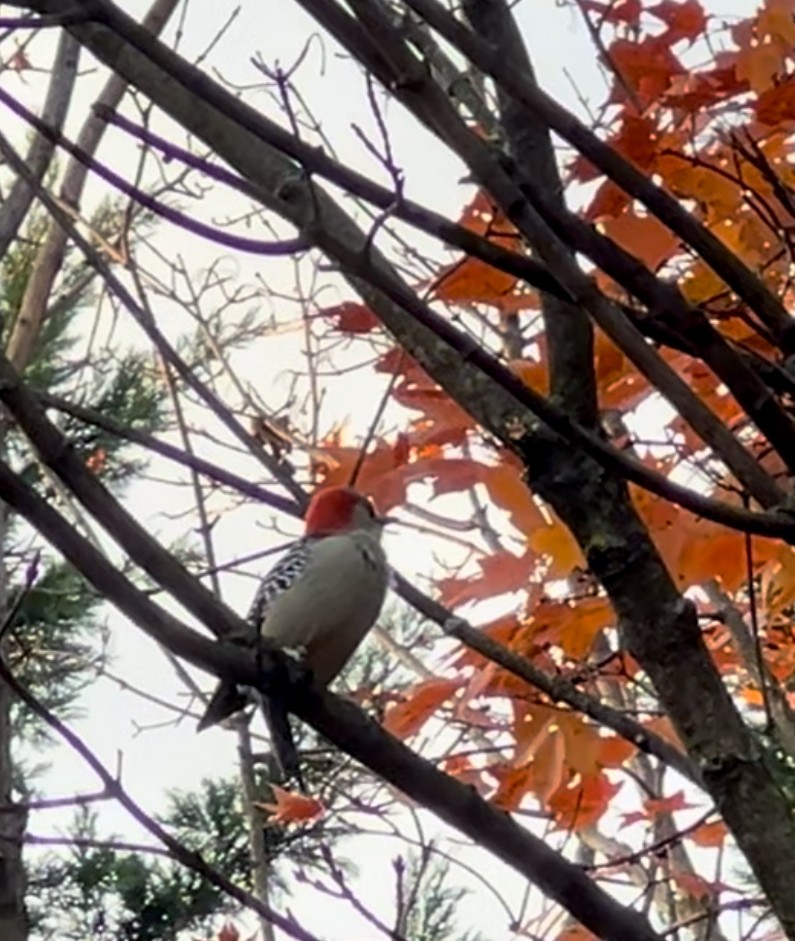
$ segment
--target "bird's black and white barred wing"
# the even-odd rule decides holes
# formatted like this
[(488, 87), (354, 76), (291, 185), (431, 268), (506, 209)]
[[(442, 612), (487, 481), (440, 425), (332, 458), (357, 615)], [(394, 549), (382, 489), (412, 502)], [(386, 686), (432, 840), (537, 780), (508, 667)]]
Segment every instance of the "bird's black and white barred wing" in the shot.
[[(310, 557), (312, 539), (302, 539), (295, 543), (262, 580), (252, 602), (247, 619), (257, 633), (261, 632), (270, 607), (274, 601), (292, 587), (305, 571)], [(285, 780), (295, 779), (304, 790), (297, 748), (294, 740), (287, 710), (278, 693), (275, 689), (270, 697), (257, 697), (268, 725), (272, 745), (279, 772)]]
[[(250, 608), (247, 619), (251, 627), (251, 632), (255, 637), (259, 635), (270, 605), (280, 595), (291, 587), (304, 571), (308, 560), (312, 541), (302, 539), (292, 545), (288, 551), (261, 581)], [(232, 684), (222, 682), (216, 690), (198, 726), (199, 730), (221, 721), (227, 717), (244, 708), (249, 701), (248, 692)], [(280, 728), (286, 723), (286, 713)], [(282, 718), (276, 714), (276, 719)], [(289, 733), (289, 726), (285, 734)]]
[[(262, 630), (262, 625), (274, 600), (293, 585), (303, 574), (310, 556), (313, 539), (301, 539), (293, 545), (262, 580), (249, 610), (247, 619), (255, 638)], [(287, 775), (298, 775), (298, 759), (286, 711), (277, 701), (270, 705), (263, 704), (274, 744), (283, 772)], [(250, 701), (248, 692), (230, 683), (222, 682), (216, 689), (198, 726), (199, 730), (204, 729), (243, 709)]]
[(295, 543), (262, 580), (250, 607), (247, 620), (259, 630), (271, 604), (277, 597), (290, 588), (305, 570), (310, 552), (311, 540), (303, 539)]

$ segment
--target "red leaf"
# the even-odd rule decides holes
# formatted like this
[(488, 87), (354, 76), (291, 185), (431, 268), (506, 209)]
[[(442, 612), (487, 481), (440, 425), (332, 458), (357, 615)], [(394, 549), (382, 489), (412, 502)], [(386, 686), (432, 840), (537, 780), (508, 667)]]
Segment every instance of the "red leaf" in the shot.
[(633, 812), (625, 813), (621, 815), (622, 825), (625, 828), (629, 827), (637, 823), (647, 821), (647, 815), (642, 811), (637, 811)]
[(460, 445), (466, 440), (467, 432), (474, 424), (473, 419), (442, 390), (435, 387), (409, 387), (405, 383), (393, 391), (393, 399), (407, 408), (420, 411), (423, 415), (412, 423), (411, 441), (417, 448), (432, 444), (439, 445), (443, 444)]
[(693, 808), (691, 807), (695, 806), (687, 802), (683, 791), (680, 791), (670, 797), (657, 799), (649, 799), (644, 802), (644, 806), (650, 817), (656, 817), (662, 814)]
[(485, 797), (489, 789), (485, 783), (483, 770), (475, 767), (467, 755), (451, 755), (444, 760), (441, 767), (445, 773), (455, 778), (460, 782), (474, 788), (481, 796)]
[[(651, 104), (658, 100), (669, 87), (674, 76), (684, 74), (685, 70), (666, 42), (660, 37), (648, 37), (638, 42), (620, 39), (613, 43), (610, 49), (610, 55), (624, 82), (629, 84), (644, 104)], [(616, 82), (611, 100), (623, 102), (628, 95), (621, 82)]]
[(670, 874), (673, 880), (683, 892), (695, 899), (709, 899), (720, 893), (720, 891), (728, 887), (719, 882), (710, 882), (697, 874), (672, 867)]
[(497, 773), (494, 768), (490, 770), (498, 776), (500, 781), (498, 789), (491, 799), (492, 804), (500, 808), (510, 812), (518, 809), (523, 798), (530, 788), (532, 777), (532, 766), (525, 766), (518, 768), (510, 768), (506, 766)]
[(644, 116), (628, 114), (624, 118), (618, 135), (611, 140), (612, 145), (641, 169), (648, 169), (656, 155), (659, 132), (656, 121)]
[(639, 216), (631, 208), (627, 208), (622, 214), (615, 218), (607, 220), (604, 224), (605, 234), (627, 250), (632, 252), (654, 272), (678, 250), (679, 240), (670, 230), (651, 215)]
[(598, 937), (580, 924), (568, 925), (557, 937), (554, 941), (598, 941)]
[(602, 773), (583, 777), (579, 786), (563, 786), (550, 799), (550, 808), (554, 815), (556, 825), (561, 829), (570, 829), (577, 830), (597, 821), (605, 812), (611, 799), (618, 793), (622, 786), (620, 782), (614, 784)]
[(392, 735), (404, 739), (415, 735), (445, 701), (449, 700), (462, 685), (462, 680), (438, 679), (434, 678), (417, 684), (408, 694), (404, 702), (394, 705), (387, 711), (383, 725)]
[[(399, 434), (393, 443), (381, 441), (367, 454), (361, 465), (356, 483), (359, 489), (373, 498), (379, 511), (386, 512), (405, 501), (407, 484), (411, 466), (408, 462), (410, 447), (405, 435)], [(339, 445), (339, 435), (334, 435), (311, 453), (313, 470), (321, 476), (323, 486), (346, 486), (350, 481), (353, 470), (359, 461), (360, 449), (356, 447)]]
[(31, 69), (32, 65), (25, 52), (21, 47), (12, 54), (7, 63), (7, 67), (15, 71), (20, 72), (26, 71)]
[(459, 493), (483, 482), (489, 470), (487, 466), (469, 459), (461, 458), (430, 457), (418, 460), (413, 466), (418, 470), (418, 478), (432, 478), (433, 494), (437, 496), (452, 493)]
[(689, 834), (689, 838), (693, 840), (699, 846), (715, 848), (722, 846), (728, 834), (728, 830), (725, 823), (720, 819), (710, 823), (705, 823)]
[(607, 217), (618, 217), (630, 203), (630, 199), (625, 192), (609, 179), (599, 187), (586, 213), (586, 218), (592, 221), (597, 221)]
[(93, 473), (99, 475), (104, 471), (107, 463), (107, 451), (102, 448), (98, 448), (87, 457), (85, 464), (86, 468)]
[(756, 114), (759, 120), (766, 124), (773, 126), (777, 125), (784, 121), (795, 120), (795, 76), (791, 76), (780, 84), (765, 91), (759, 96), (756, 108)]
[(345, 333), (356, 334), (362, 334), (371, 332), (380, 326), (380, 322), (365, 304), (353, 302), (344, 302), (338, 305), (326, 308), (319, 312), (323, 317), (333, 320), (336, 328)]
[[(440, 300), (450, 303), (483, 303), (502, 309), (506, 304), (513, 309), (509, 301), (519, 280), (514, 276), (501, 271), (476, 258), (465, 257), (445, 268), (435, 282), (433, 289), (434, 296)], [(527, 299), (529, 305), (532, 299), (528, 294)]]
[(671, 44), (681, 40), (688, 40), (692, 42), (704, 33), (707, 23), (707, 16), (698, 0), (685, 0), (685, 2), (674, 2), (674, 0), (662, 0), (657, 6), (648, 8), (648, 12), (665, 22), (668, 27), (661, 38)]
[(507, 550), (503, 550), (479, 561), (481, 575), (463, 579), (457, 578), (441, 579), (438, 585), (443, 601), (450, 606), (461, 605), (469, 601), (491, 598), (507, 593), (526, 589), (535, 563), (535, 552), (518, 557)]
[(694, 112), (727, 98), (747, 92), (749, 88), (748, 82), (739, 79), (734, 66), (727, 68), (718, 68), (705, 72), (676, 77), (672, 82), (670, 91), (665, 97), (665, 104), (671, 107), (681, 108), (689, 112)]

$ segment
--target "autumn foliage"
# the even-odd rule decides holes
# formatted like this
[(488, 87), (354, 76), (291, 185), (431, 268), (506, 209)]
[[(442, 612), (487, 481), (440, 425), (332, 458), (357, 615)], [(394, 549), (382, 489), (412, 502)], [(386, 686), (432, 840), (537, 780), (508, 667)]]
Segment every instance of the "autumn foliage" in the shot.
[[(398, 913), (394, 928), (356, 897), (330, 847), (351, 836), (403, 839), (425, 868), (438, 847), (421, 832), (429, 815), (469, 852), (495, 858), (532, 889), (502, 926), (513, 935), (548, 941), (795, 938), (795, 499), (795, 8), (792, 0), (763, 0), (745, 17), (724, 18), (701, 0), (562, 0), (590, 40), (605, 84), (580, 94), (578, 117), (547, 95), (524, 59), (520, 5), (501, 0), (297, 0), (331, 49), (363, 82), (372, 130), (353, 125), (370, 176), (343, 162), (297, 84), (315, 49), (308, 39), (293, 68), (253, 61), (267, 85), (217, 81), (203, 61), (235, 26), (236, 11), (193, 65), (108, 0), (70, 6), (63, 0), (28, 0), (32, 14), (7, 29), (63, 30), (134, 93), (137, 123), (104, 103), (92, 114), (140, 156), (139, 182), (156, 166), (155, 196), (108, 171), (0, 88), (0, 103), (125, 195), (124, 236), (84, 231), (65, 210), (81, 201), (66, 188), (57, 200), (0, 136), (3, 170), (23, 184), (0, 209), (0, 242), (17, 197), (41, 201), (65, 239), (54, 255), (76, 256), (107, 288), (100, 303), (131, 317), (147, 349), (125, 395), (155, 376), (170, 403), (177, 446), (137, 429), (134, 409), (116, 419), (38, 388), (51, 380), (0, 354), (0, 408), (8, 461), (0, 454), (0, 493), (11, 527), (26, 523), (171, 659), (192, 695), (177, 708), (179, 726), (203, 693), (188, 667), (246, 686), (294, 714), (308, 783), (283, 781), (247, 725), (256, 709), (233, 721), (245, 793), (241, 827), (254, 876), (243, 890), (146, 816), (65, 726), (28, 692), (5, 661), (17, 600), (0, 632), (0, 727), (10, 726), (15, 695), (80, 754), (103, 779), (102, 799), (117, 799), (165, 847), (164, 853), (240, 904), (214, 931), (219, 941), (249, 937), (237, 916), (245, 907), (293, 938), (314, 939), (283, 902), (280, 863), (288, 859), (301, 890), (346, 903), (386, 938), (409, 941), (425, 870), (409, 888), (403, 860), (393, 863)], [(341, 679), (348, 702), (300, 677), (277, 651), (264, 651), (225, 594), (224, 577), (261, 572), (262, 552), (244, 556), (230, 517), (241, 508), (288, 540), (314, 488), (355, 485), (398, 522), (393, 554), (430, 549), (428, 563), (400, 573), (372, 645)], [(165, 548), (112, 492), (117, 438), (178, 467), (203, 565)], [(145, 242), (167, 274), (149, 274), (128, 231), (141, 207), (197, 238), (257, 260), (252, 293), (211, 264), (203, 284)], [(387, 99), (462, 167), (454, 219), (415, 199), (392, 137)], [(171, 205), (163, 194), (192, 199), (204, 186), (246, 205), (210, 226)], [(8, 741), (0, 761), (6, 797), (0, 824), (21, 873), (27, 804), (13, 804)], [(148, 294), (188, 315), (196, 334), (173, 345)], [(23, 878), (0, 873), (0, 900), (13, 882), (16, 923), (25, 923)], [(35, 67), (22, 45), (6, 69), (16, 82)], [(270, 274), (295, 263), (295, 298)], [(215, 538), (235, 540), (235, 559), (222, 563)], [(252, 299), (271, 301), (272, 315), (240, 311)], [(461, 869), (496, 896), (496, 887), (468, 862)], [(410, 817), (420, 834), (415, 847), (400, 827)], [(415, 936), (451, 941), (448, 928)], [(32, 568), (18, 595), (37, 587)], [(169, 704), (146, 690), (148, 706)]]
[[(795, 207), (795, 21), (789, 0), (766, 0), (754, 17), (725, 26), (696, 0), (652, 2), (583, 0), (578, 8), (598, 35), (611, 83), (605, 114), (606, 138), (617, 151), (678, 199), (791, 309)], [(435, 582), (441, 602), (472, 617), (485, 634), (554, 675), (570, 679), (582, 690), (637, 715), (639, 723), (679, 747), (669, 720), (658, 712), (636, 663), (625, 654), (604, 655), (600, 639), (616, 629), (614, 610), (589, 572), (577, 543), (552, 510), (528, 490), (519, 460), (480, 433), (472, 419), (397, 346), (379, 355), (375, 368), (393, 378), (392, 399), (410, 415), (401, 433), (373, 443), (359, 479), (387, 511), (401, 505), (413, 484), (426, 484), (431, 499), (473, 489), (509, 529), (499, 545), (472, 551), (457, 570)], [(684, 831), (685, 846), (721, 848), (728, 832), (719, 818), (694, 815), (704, 802), (680, 789), (644, 799), (625, 812), (633, 785), (621, 771), (638, 752), (632, 743), (548, 698), (478, 654), (464, 649), (451, 656), (441, 674), (406, 689), (386, 713), (386, 728), (409, 741), (450, 721), (502, 736), (511, 746), (497, 758), (472, 758), (464, 745), (446, 755), (443, 766), (508, 811), (540, 810), (555, 829), (582, 832), (617, 814), (630, 832), (655, 832), (661, 816), (698, 822)], [(762, 714), (758, 675), (715, 606), (715, 591), (742, 616), (748, 614), (753, 592), (754, 616), (764, 626), (763, 655), (771, 675), (786, 688), (795, 676), (795, 647), (788, 627), (795, 598), (795, 554), (785, 542), (750, 537), (688, 512), (672, 502), (633, 486), (632, 499), (676, 582), (700, 607), (704, 637), (727, 685), (749, 713)], [(779, 354), (768, 333), (706, 263), (694, 255), (671, 230), (582, 157), (571, 156), (565, 171), (583, 217), (654, 272), (677, 281), (685, 295), (735, 347), (774, 362)], [(600, 408), (629, 418), (612, 442), (640, 457), (645, 465), (736, 506), (744, 505), (740, 490), (681, 416), (660, 404), (659, 394), (615, 345), (599, 330), (594, 349)], [(458, 256), (428, 285), (438, 309), (453, 313), (477, 311), (495, 333), (518, 317), (526, 341), (521, 360), (507, 356), (511, 370), (537, 392), (547, 393), (546, 342), (537, 317), (538, 295), (519, 279), (472, 257)], [(774, 477), (784, 470), (735, 399), (701, 359), (666, 345), (658, 352), (723, 422), (742, 438)], [(480, 190), (460, 214), (461, 225), (514, 252), (521, 246), (516, 229)], [(322, 481), (344, 482), (359, 453), (338, 434), (315, 457)], [(330, 325), (352, 337), (378, 328), (365, 305), (344, 304), (324, 311)], [(721, 889), (682, 870), (674, 874), (681, 893), (700, 896)], [(624, 303), (626, 295), (598, 269), (594, 277), (608, 295)], [(495, 606), (510, 613), (490, 618)]]

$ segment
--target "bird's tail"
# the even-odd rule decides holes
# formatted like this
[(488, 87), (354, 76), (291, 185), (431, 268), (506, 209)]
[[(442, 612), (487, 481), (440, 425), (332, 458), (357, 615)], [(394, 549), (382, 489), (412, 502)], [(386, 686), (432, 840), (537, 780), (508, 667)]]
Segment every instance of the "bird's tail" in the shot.
[(197, 726), (199, 732), (228, 718), (232, 715), (242, 710), (250, 701), (248, 697), (239, 687), (230, 683), (222, 682), (216, 688), (204, 713)]
[[(254, 697), (260, 704), (269, 730), (274, 757), (281, 782), (295, 781), (302, 790), (306, 790), (300, 767), (299, 753), (295, 743), (287, 709), (279, 695), (264, 696), (252, 690)], [(252, 700), (241, 689), (233, 684), (223, 682), (218, 685), (197, 727), (199, 732), (228, 718), (243, 709)]]
[(294, 779), (302, 791), (306, 790), (305, 783), (301, 772), (299, 755), (294, 738), (288, 712), (283, 700), (277, 694), (260, 697), (260, 703), (270, 734), (273, 753), (282, 781), (287, 782)]

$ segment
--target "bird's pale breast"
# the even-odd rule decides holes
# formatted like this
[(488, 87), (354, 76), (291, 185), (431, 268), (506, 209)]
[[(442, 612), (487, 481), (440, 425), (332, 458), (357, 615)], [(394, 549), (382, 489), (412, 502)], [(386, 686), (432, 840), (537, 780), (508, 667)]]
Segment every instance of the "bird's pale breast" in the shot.
[(307, 663), (320, 683), (327, 684), (338, 674), (378, 617), (384, 598), (388, 577), (385, 556), (378, 540), (366, 532), (326, 537), (315, 545), (305, 569), (290, 588), (274, 598), (268, 607), (262, 626), (262, 634), (283, 647), (305, 649)]

